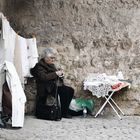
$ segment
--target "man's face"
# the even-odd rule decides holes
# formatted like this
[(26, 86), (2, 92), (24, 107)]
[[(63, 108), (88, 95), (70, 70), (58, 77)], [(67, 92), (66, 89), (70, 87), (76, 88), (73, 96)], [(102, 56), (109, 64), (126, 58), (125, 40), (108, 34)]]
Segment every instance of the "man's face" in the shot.
[(54, 56), (49, 56), (51, 57), (46, 57), (44, 58), (45, 62), (46, 63), (50, 64), (54, 64), (54, 63), (56, 59), (56, 57)]

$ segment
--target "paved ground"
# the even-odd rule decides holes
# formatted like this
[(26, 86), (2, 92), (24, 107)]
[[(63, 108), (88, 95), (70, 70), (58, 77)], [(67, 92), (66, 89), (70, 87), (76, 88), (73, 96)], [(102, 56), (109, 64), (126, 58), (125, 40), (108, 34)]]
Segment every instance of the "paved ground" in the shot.
[(115, 117), (111, 116), (101, 116), (97, 118), (90, 117), (86, 118), (77, 117), (70, 119), (63, 119), (59, 122), (51, 121), (40, 120), (35, 118), (31, 116), (26, 116), (25, 120), (25, 124), (23, 128), (21, 129), (0, 129), (0, 140), (140, 140), (140, 116), (126, 117), (126, 116), (121, 120)]

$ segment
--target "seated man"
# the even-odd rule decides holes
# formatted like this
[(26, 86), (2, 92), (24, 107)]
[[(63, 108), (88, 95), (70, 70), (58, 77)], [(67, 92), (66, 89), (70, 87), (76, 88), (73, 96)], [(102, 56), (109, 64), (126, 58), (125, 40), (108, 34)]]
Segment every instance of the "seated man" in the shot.
[(46, 100), (48, 95), (50, 94), (54, 94), (56, 90), (56, 83), (58, 79), (61, 79), (59, 83), (61, 83), (61, 86), (58, 87), (58, 91), (57, 91), (60, 97), (61, 107), (62, 117), (67, 118), (71, 118), (71, 116), (69, 114), (69, 106), (71, 101), (73, 97), (74, 91), (74, 89), (65, 85), (64, 86), (63, 79), (58, 77), (62, 77), (64, 73), (63, 72), (60, 68), (60, 70), (57, 70), (54, 64), (55, 60), (56, 50), (52, 48), (48, 48), (44, 51), (44, 55), (42, 59), (36, 64), (34, 68), (31, 69), (31, 74), (36, 78), (37, 86), (37, 92), (36, 109), (36, 115), (39, 119), (39, 113), (41, 113), (42, 108), (45, 107)]

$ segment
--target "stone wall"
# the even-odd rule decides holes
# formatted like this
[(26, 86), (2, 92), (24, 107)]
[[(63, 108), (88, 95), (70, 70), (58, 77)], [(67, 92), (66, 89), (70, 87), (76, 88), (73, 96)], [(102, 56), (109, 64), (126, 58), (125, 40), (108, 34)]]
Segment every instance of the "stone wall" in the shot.
[[(4, 13), (8, 18), (10, 20), (11, 26), (23, 36), (26, 37), (30, 37), (34, 35), (37, 37), (38, 48), (40, 55), (43, 49), (49, 46), (57, 48), (59, 55), (58, 60), (61, 64), (65, 72), (65, 82), (75, 88), (75, 96), (84, 96), (87, 94), (82, 89), (82, 82), (87, 74), (91, 72), (99, 73), (116, 74), (120, 69), (123, 73), (125, 78), (132, 80), (132, 86), (131, 90), (115, 97), (117, 101), (124, 110), (126, 114), (140, 114), (140, 63), (139, 59), (140, 55), (140, 0), (66, 0), (5, 0), (6, 4), (4, 9)], [(27, 86), (28, 90), (32, 87)]]
[(4, 1), (2, 0), (0, 2), (0, 11), (3, 11), (4, 7)]

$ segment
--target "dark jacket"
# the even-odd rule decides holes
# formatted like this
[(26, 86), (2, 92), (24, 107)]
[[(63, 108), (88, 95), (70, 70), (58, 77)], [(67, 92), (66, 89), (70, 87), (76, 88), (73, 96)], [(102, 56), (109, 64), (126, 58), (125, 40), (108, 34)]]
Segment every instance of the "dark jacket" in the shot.
[(56, 70), (56, 68), (54, 64), (49, 64), (45, 63), (43, 59), (41, 59), (35, 66), (35, 67), (31, 69), (31, 74), (35, 77), (37, 85), (37, 105), (44, 105), (46, 101), (47, 96), (50, 94), (54, 95), (55, 93), (56, 86), (56, 82), (58, 78), (58, 77), (55, 72)]

